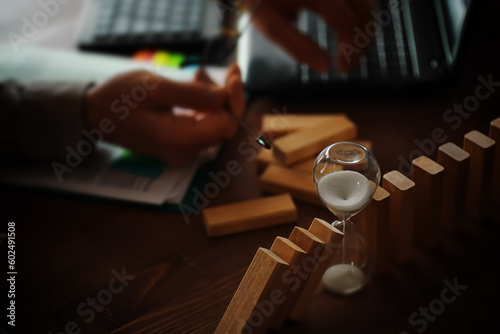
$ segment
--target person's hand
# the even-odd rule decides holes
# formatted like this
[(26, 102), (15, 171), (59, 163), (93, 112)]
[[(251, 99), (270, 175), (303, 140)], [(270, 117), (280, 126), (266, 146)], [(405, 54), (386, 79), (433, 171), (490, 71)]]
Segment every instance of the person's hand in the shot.
[[(245, 108), (244, 92), (239, 68), (234, 65), (229, 69), (225, 87), (220, 87), (215, 84), (204, 73), (197, 73), (195, 80), (188, 83), (174, 82), (154, 73), (144, 70), (134, 71), (115, 76), (108, 81), (89, 90), (86, 97), (86, 122), (88, 130), (100, 129), (104, 135), (104, 139), (127, 148), (137, 153), (155, 157), (173, 165), (178, 165), (186, 162), (198, 154), (201, 149), (231, 138), (236, 134), (237, 122), (223, 108), (224, 103), (229, 103), (237, 116), (241, 117)], [(173, 113), (174, 107), (194, 110), (190, 115)]]
[[(366, 24), (374, 19), (369, 13), (376, 7), (376, 0), (262, 0), (255, 13), (253, 20), (254, 25), (269, 38), (284, 49), (300, 62), (308, 64), (313, 69), (318, 72), (326, 72), (331, 65), (330, 57), (317, 43), (299, 31), (295, 24), (299, 11), (303, 8), (307, 8), (321, 15), (324, 19), (336, 32), (339, 45), (341, 45), (336, 62), (337, 69), (343, 72), (347, 72), (358, 64), (360, 56), (371, 46), (367, 43), (360, 44), (356, 39), (357, 29), (364, 31)], [(250, 8), (260, 0), (246, 0), (245, 7)]]

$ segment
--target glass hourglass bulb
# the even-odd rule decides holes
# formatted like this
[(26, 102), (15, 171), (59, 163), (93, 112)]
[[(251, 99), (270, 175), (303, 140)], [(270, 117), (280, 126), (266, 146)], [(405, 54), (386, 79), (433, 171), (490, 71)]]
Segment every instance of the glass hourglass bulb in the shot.
[(366, 148), (358, 143), (350, 142), (338, 142), (327, 147), (317, 156), (313, 169), (313, 177), (318, 195), (323, 203), (338, 219), (331, 224), (344, 233), (343, 239), (335, 254), (332, 264), (323, 277), (323, 283), (328, 290), (342, 294), (354, 293), (362, 288), (370, 277), (371, 267), (370, 258), (363, 238), (359, 233), (351, 218), (361, 211), (369, 202), (373, 196), (380, 181), (380, 168), (373, 154)]

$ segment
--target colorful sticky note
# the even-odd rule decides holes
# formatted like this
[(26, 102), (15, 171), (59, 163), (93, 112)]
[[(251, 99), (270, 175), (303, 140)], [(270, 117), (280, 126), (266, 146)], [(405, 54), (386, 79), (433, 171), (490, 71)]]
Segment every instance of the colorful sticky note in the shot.
[(132, 59), (136, 61), (149, 62), (151, 62), (153, 58), (154, 54), (154, 51), (148, 50), (142, 50), (137, 52), (133, 55)]

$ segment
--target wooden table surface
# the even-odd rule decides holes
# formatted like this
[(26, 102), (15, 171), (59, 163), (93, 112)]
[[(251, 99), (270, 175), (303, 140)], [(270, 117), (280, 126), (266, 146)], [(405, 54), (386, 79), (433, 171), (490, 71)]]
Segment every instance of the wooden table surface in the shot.
[[(17, 325), (18, 333), (213, 333), (258, 247), (270, 247), (276, 236), (288, 236), (294, 224), (286, 225), (222, 237), (208, 238), (204, 230), (200, 213), (191, 215), (188, 224), (181, 214), (148, 207), (42, 191), (28, 190), (2, 186), (0, 190), (0, 232), (5, 234), (8, 221), (16, 221), (17, 280), (16, 285)], [(419, 249), (413, 261), (403, 266), (392, 264), (387, 274), (373, 278), (363, 291), (350, 297), (341, 298), (325, 292), (313, 297), (302, 322), (288, 323), (280, 333), (499, 333), (500, 291), (497, 274), (500, 257), (498, 206), (491, 206), (490, 218), (476, 223), (473, 230), (455, 235), (445, 234), (439, 247), (431, 251)], [(500, 82), (500, 45), (498, 19), (499, 1), (481, 1), (474, 16), (473, 24), (458, 78), (448, 89), (433, 96), (393, 97), (357, 97), (304, 100), (257, 98), (248, 106), (247, 120), (257, 130), (261, 114), (286, 107), (288, 113), (345, 113), (359, 126), (359, 138), (371, 141), (383, 173), (400, 167), (401, 159), (407, 159), (419, 148), (415, 142), (430, 138), (433, 129), (442, 128), (450, 140), (461, 146), (464, 134), (473, 129), (487, 133), (490, 121), (500, 116), (500, 92), (495, 92), (454, 129), (443, 117), (445, 111), (475, 93), (479, 76)], [(237, 153), (238, 144), (250, 138), (241, 130), (227, 145), (213, 172), (224, 170), (228, 161), (235, 159), (244, 168), (208, 205), (213, 206), (262, 196), (255, 160), (252, 156)], [(297, 201), (299, 217), (296, 226), (308, 227), (314, 217), (333, 219), (327, 210)], [(452, 303), (438, 303), (447, 284), (462, 285)], [(435, 148), (427, 155), (436, 158)], [(425, 313), (431, 305), (435, 313)], [(107, 304), (103, 308), (96, 300)]]

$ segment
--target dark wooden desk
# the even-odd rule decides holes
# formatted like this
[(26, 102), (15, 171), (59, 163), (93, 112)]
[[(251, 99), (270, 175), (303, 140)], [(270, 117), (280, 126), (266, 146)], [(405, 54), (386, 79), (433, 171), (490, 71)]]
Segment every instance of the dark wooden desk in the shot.
[[(200, 215), (192, 215), (188, 225), (180, 214), (151, 208), (44, 192), (1, 187), (1, 232), (5, 233), (7, 221), (16, 221), (18, 274), (16, 285), (17, 327), (19, 332), (50, 333), (210, 333), (214, 331), (257, 248), (270, 246), (276, 235), (289, 236), (293, 224), (229, 236), (210, 239), (205, 234)], [(500, 331), (498, 320), (500, 291), (496, 273), (500, 264), (500, 228), (497, 209), (491, 212), (498, 218), (479, 222), (474, 232), (446, 235), (441, 246), (431, 252), (420, 250), (412, 262), (404, 266), (392, 265), (387, 275), (374, 278), (363, 291), (349, 298), (341, 298), (325, 293), (316, 296), (311, 302), (304, 320), (299, 323), (287, 323), (282, 333), (424, 333), (496, 333)], [(286, 105), (289, 113), (346, 113), (359, 127), (360, 138), (371, 140), (383, 173), (399, 167), (401, 158), (407, 160), (418, 147), (415, 141), (430, 138), (434, 129), (443, 128), (449, 140), (461, 145), (464, 134), (473, 128), (487, 133), (489, 122), (500, 115), (500, 92), (495, 92), (454, 130), (443, 118), (445, 111), (474, 93), (480, 76), (500, 81), (500, 41), (497, 35), (500, 3), (496, 1), (482, 1), (475, 15), (472, 36), (458, 80), (447, 92), (434, 97), (337, 99), (297, 102), (258, 99), (249, 106), (248, 120), (256, 129), (261, 114)], [(228, 145), (214, 171), (223, 170), (229, 160), (236, 159), (243, 167), (243, 172), (232, 178), (230, 183), (209, 205), (216, 205), (261, 196), (254, 159), (236, 153), (239, 144), (249, 136), (242, 131)], [(297, 225), (307, 227), (314, 217), (332, 218), (326, 210), (297, 202), (299, 213)], [(454, 301), (439, 307), (446, 282), (467, 286), (458, 292)], [(421, 313), (433, 306), (434, 315)], [(435, 159), (435, 151), (429, 155)]]

